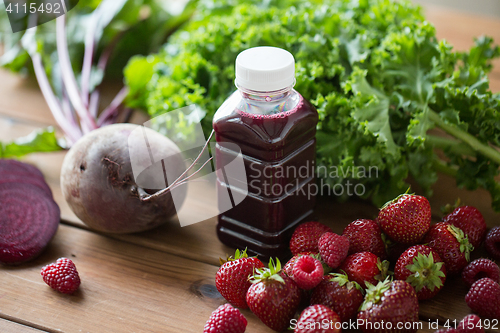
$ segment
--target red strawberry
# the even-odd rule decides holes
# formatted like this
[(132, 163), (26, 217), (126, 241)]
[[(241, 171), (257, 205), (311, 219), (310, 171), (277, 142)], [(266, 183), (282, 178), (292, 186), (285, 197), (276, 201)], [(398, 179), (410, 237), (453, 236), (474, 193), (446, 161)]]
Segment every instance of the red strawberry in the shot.
[(66, 294), (72, 294), (79, 288), (81, 281), (75, 265), (70, 259), (66, 258), (59, 258), (56, 262), (43, 267), (41, 271), (42, 276), (44, 281), (53, 289)]
[(500, 226), (496, 226), (498, 227), (493, 227), (488, 233), (486, 237), (485, 243), (485, 247), (488, 253), (496, 260), (500, 260)]
[[(412, 286), (406, 282), (401, 280), (389, 281), (387, 278), (384, 282), (380, 282), (375, 286), (368, 283), (365, 299), (357, 318), (362, 321), (360, 328), (365, 332), (384, 332), (388, 333), (395, 332), (416, 332), (418, 327), (419, 321), (418, 313), (419, 309), (419, 305), (417, 296)], [(373, 325), (373, 323), (380, 322), (385, 322), (384, 328), (380, 325)], [(404, 325), (405, 329), (397, 329), (398, 325)], [(406, 330), (406, 325), (412, 326)]]
[(319, 252), (318, 245), (318, 241), (321, 236), (326, 232), (332, 232), (331, 228), (319, 222), (314, 221), (310, 222), (307, 222), (300, 225), (296, 228), (291, 238), (290, 243), (290, 249), (293, 255), (295, 255), (304, 252)]
[(469, 242), (475, 247), (478, 247), (485, 238), (487, 226), (485, 221), (482, 215), (479, 210), (474, 207), (470, 206), (462, 206), (454, 209), (451, 213), (447, 215), (443, 218), (443, 222), (447, 222), (461, 229), (468, 238)]
[(248, 280), (248, 276), (253, 275), (255, 269), (264, 267), (264, 264), (260, 260), (255, 257), (248, 257), (245, 250), (241, 252), (237, 249), (234, 258), (229, 257), (227, 262), (225, 262), (221, 259), (222, 266), (221, 266), (216, 274), (215, 283), (218, 291), (225, 299), (233, 305), (240, 308), (248, 308), (246, 301), (246, 293), (251, 284)]
[(359, 219), (350, 223), (344, 230), (342, 235), (348, 238), (350, 243), (349, 250), (349, 254), (361, 252), (369, 252), (373, 253), (384, 260), (387, 256), (384, 242), (382, 238), (382, 232), (379, 226), (375, 221), (367, 219)]
[(321, 282), (324, 273), (322, 264), (319, 260), (307, 255), (298, 258), (293, 266), (292, 274), (292, 278), (296, 283), (298, 287), (305, 290), (309, 290), (317, 286)]
[(441, 222), (432, 226), (424, 239), (424, 243), (425, 243), (436, 251), (444, 262), (449, 276), (457, 274), (461, 272), (463, 268), (467, 265), (470, 259), (470, 253), (473, 249), (472, 245), (470, 245), (467, 238), (464, 234), (462, 230), (446, 222)]
[(381, 262), (377, 256), (370, 252), (360, 252), (348, 256), (343, 262), (339, 268), (340, 270), (345, 272), (351, 281), (357, 282), (361, 287), (366, 288), (365, 281), (375, 285), (378, 281), (382, 281), (387, 277), (389, 262), (385, 261)]
[(493, 319), (500, 319), (500, 285), (496, 282), (489, 278), (483, 278), (473, 283), (465, 298), (467, 305), (476, 313), (480, 316)]
[(351, 320), (355, 320), (358, 310), (363, 301), (362, 287), (356, 282), (350, 282), (346, 274), (331, 273), (313, 290), (310, 303), (313, 304), (321, 304), (330, 307), (339, 315), (342, 322), (345, 322)]
[(294, 333), (341, 333), (341, 324), (339, 315), (327, 306), (316, 304), (308, 307), (302, 312), (298, 321), (294, 326)]
[(500, 283), (500, 269), (497, 264), (490, 260), (485, 258), (481, 258), (471, 262), (468, 266), (465, 267), (462, 273), (462, 278), (465, 283), (470, 287), (474, 282), (484, 277), (488, 277), (494, 280), (495, 282)]
[(247, 321), (240, 311), (227, 303), (218, 307), (211, 315), (204, 327), (203, 333), (244, 333), (247, 325)]
[(409, 248), (401, 255), (396, 264), (394, 274), (395, 278), (399, 280), (403, 280), (411, 284), (414, 288), (417, 294), (419, 300), (429, 299), (435, 296), (442, 288), (446, 279), (446, 270), (443, 262), (436, 251), (429, 247), (424, 245), (417, 245)]
[(288, 327), (297, 309), (300, 302), (300, 290), (293, 280), (283, 273), (280, 273), (281, 265), (278, 258), (275, 263), (271, 258), (269, 264), (269, 268), (256, 269), (256, 273), (251, 280), (252, 284), (248, 290), (246, 298), (247, 303), (251, 311), (267, 326), (276, 331), (281, 331)]
[(407, 194), (403, 194), (392, 201), (385, 204), (379, 212), (377, 220), (383, 232), (396, 242), (411, 245), (418, 243), (429, 229), (431, 221), (431, 209), (428, 200), (424, 197), (416, 195)]
[(321, 257), (328, 266), (332, 268), (337, 268), (341, 263), (347, 256), (349, 249), (349, 241), (347, 237), (336, 234), (332, 232), (327, 232), (321, 236), (318, 242), (318, 246)]
[(456, 329), (458, 333), (484, 333), (485, 331), (482, 325), (482, 324), (481, 320), (479, 316), (473, 314), (469, 314), (462, 319)]

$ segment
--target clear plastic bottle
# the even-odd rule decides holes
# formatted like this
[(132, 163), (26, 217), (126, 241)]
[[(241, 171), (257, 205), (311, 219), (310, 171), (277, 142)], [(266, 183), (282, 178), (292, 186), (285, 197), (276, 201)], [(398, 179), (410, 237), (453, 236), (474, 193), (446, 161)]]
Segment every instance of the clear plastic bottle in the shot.
[[(247, 248), (249, 253), (257, 254), (264, 258), (286, 256), (288, 252), (288, 242), (295, 226), (312, 216), (315, 200), (314, 191), (309, 191), (315, 184), (315, 136), (318, 117), (316, 109), (293, 88), (295, 81), (295, 64), (293, 56), (287, 51), (273, 47), (257, 47), (246, 50), (239, 54), (236, 60), (236, 85), (238, 89), (223, 103), (214, 116), (213, 125), (216, 135), (216, 152), (217, 170), (226, 165), (238, 154), (226, 143), (238, 145), (243, 156), (246, 172), (248, 195), (243, 201), (231, 209), (219, 215), (217, 229), (218, 238), (225, 244), (242, 249)], [(218, 173), (217, 187), (219, 195), (225, 191), (238, 191), (239, 182), (226, 179)]]

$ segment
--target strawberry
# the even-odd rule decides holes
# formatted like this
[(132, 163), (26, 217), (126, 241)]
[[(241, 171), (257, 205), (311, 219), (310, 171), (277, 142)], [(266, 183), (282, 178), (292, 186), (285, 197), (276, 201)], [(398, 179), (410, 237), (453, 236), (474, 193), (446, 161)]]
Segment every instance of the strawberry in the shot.
[(389, 262), (385, 261), (381, 262), (379, 258), (374, 254), (370, 252), (360, 252), (348, 256), (344, 261), (339, 268), (340, 270), (345, 272), (351, 281), (357, 282), (361, 287), (366, 288), (365, 281), (375, 285), (379, 281), (383, 281), (388, 273)]
[(247, 325), (247, 321), (240, 311), (227, 303), (218, 307), (211, 315), (204, 327), (203, 333), (244, 333)]
[(431, 219), (431, 210), (429, 202), (425, 197), (409, 194), (404, 194), (389, 202), (380, 209), (377, 220), (383, 232), (396, 242), (410, 245), (417, 244), (423, 237), (430, 227)]
[(292, 278), (296, 283), (298, 287), (305, 290), (309, 290), (317, 286), (321, 281), (323, 277), (324, 272), (323, 267), (320, 261), (310, 256), (305, 255), (298, 258), (293, 266), (292, 274)]
[(310, 305), (317, 304), (321, 304), (330, 307), (339, 315), (342, 322), (346, 322), (355, 319), (359, 308), (363, 301), (362, 287), (356, 282), (351, 282), (346, 274), (332, 273), (325, 277), (321, 283), (313, 290), (311, 297)]
[(485, 247), (488, 253), (496, 260), (500, 260), (500, 226), (496, 226), (491, 229), (488, 233), (486, 237), (485, 243)]
[(43, 267), (41, 271), (41, 274), (45, 283), (46, 283), (53, 289), (66, 294), (72, 294), (79, 288), (81, 281), (75, 265), (70, 259), (66, 258), (59, 258), (56, 262)]
[(288, 327), (297, 309), (300, 302), (300, 290), (293, 280), (285, 274), (281, 272), (281, 264), (278, 258), (275, 263), (271, 258), (268, 268), (257, 269), (251, 280), (252, 284), (248, 290), (246, 297), (247, 304), (252, 312), (267, 326), (276, 331), (281, 331)]
[(296, 255), (303, 252), (319, 252), (318, 245), (318, 240), (324, 233), (332, 231), (331, 228), (319, 222), (312, 221), (310, 222), (306, 222), (298, 226), (295, 230), (291, 238), (290, 243), (290, 249), (293, 255)]
[(461, 229), (468, 238), (469, 242), (475, 247), (479, 246), (485, 238), (487, 226), (485, 221), (482, 215), (479, 210), (472, 206), (461, 206), (454, 209), (451, 213), (447, 215), (443, 218), (443, 222), (447, 222)]
[(458, 325), (456, 329), (458, 333), (484, 333), (485, 331), (482, 325), (482, 324), (481, 320), (479, 316), (473, 314), (469, 314), (462, 319)]
[(323, 234), (320, 238), (318, 242), (318, 246), (321, 257), (328, 266), (332, 268), (337, 268), (341, 263), (347, 256), (349, 249), (349, 241), (347, 237), (338, 235), (338, 234), (332, 232), (328, 232)]
[(446, 279), (446, 270), (443, 262), (436, 251), (429, 247), (424, 245), (415, 245), (406, 250), (400, 257), (397, 262), (395, 268), (394, 275), (396, 279), (405, 281), (411, 284), (415, 290), (419, 300), (429, 299), (435, 296), (442, 288)]
[(224, 262), (221, 258), (221, 266), (216, 274), (215, 280), (216, 288), (223, 297), (234, 306), (244, 309), (249, 307), (246, 303), (246, 293), (251, 284), (248, 280), (248, 276), (253, 275), (255, 269), (264, 267), (264, 264), (260, 260), (255, 257), (248, 257), (246, 251), (247, 250), (242, 251), (236, 250), (234, 258), (229, 257), (227, 262)]
[(441, 222), (432, 226), (424, 239), (424, 243), (435, 250), (439, 255), (445, 264), (448, 276), (455, 275), (461, 272), (463, 268), (467, 265), (470, 259), (470, 253), (473, 249), (472, 245), (470, 245), (467, 238), (464, 234), (462, 230), (446, 222)]
[[(417, 325), (419, 320), (418, 314), (419, 308), (418, 298), (412, 286), (405, 281), (400, 280), (390, 281), (388, 279), (379, 283), (375, 286), (369, 283), (367, 285), (366, 295), (357, 318), (361, 323), (360, 328), (365, 332), (384, 332), (388, 333), (393, 332), (416, 332), (418, 327)], [(404, 325), (405, 329), (397, 329), (398, 325)], [(380, 325), (383, 320), (384, 326)], [(373, 324), (378, 322), (379, 325)]]
[(341, 333), (341, 324), (339, 315), (330, 308), (324, 305), (316, 304), (308, 307), (302, 312), (298, 321), (294, 326), (294, 333)]
[(480, 316), (493, 319), (500, 319), (500, 284), (489, 278), (483, 278), (473, 283), (465, 298), (467, 305), (476, 313)]
[(495, 281), (495, 282), (500, 283), (500, 269), (497, 264), (490, 260), (485, 258), (481, 258), (473, 261), (463, 269), (462, 274), (462, 278), (465, 283), (470, 287), (474, 282), (484, 277), (488, 277)]
[(349, 254), (361, 252), (371, 252), (384, 260), (387, 256), (385, 246), (382, 236), (381, 230), (379, 226), (375, 221), (367, 219), (359, 219), (350, 223), (344, 230), (342, 235), (349, 239)]

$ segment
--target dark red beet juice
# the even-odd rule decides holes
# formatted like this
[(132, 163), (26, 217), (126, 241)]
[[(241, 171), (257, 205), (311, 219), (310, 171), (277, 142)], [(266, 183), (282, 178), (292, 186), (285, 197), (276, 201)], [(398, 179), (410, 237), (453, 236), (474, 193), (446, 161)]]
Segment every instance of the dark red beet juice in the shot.
[[(219, 109), (214, 118), (213, 125), (216, 135), (217, 184), (220, 214), (218, 219), (217, 232), (219, 239), (225, 244), (242, 249), (247, 248), (250, 253), (257, 254), (264, 258), (286, 256), (288, 252), (288, 242), (295, 226), (309, 218), (313, 211), (315, 199), (311, 186), (315, 186), (315, 137), (318, 114), (314, 107), (297, 92), (293, 89), (294, 79), (294, 57), (287, 51), (271, 47), (258, 47), (241, 52), (236, 61), (236, 84), (238, 89)], [(246, 175), (246, 182), (232, 178), (221, 171), (240, 153), (243, 158)], [(239, 194), (246, 193), (246, 198), (228, 210), (221, 209), (221, 202), (227, 201), (227, 193)]]

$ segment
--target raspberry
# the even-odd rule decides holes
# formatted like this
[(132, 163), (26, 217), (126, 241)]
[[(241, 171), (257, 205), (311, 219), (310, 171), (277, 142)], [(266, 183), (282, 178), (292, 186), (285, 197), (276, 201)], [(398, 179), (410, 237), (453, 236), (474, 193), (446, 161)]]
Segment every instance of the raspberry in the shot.
[(239, 310), (233, 307), (228, 303), (218, 307), (211, 315), (204, 327), (203, 333), (244, 333), (247, 325), (247, 319), (243, 316)]
[(347, 237), (338, 235), (332, 232), (327, 232), (319, 239), (318, 243), (319, 251), (323, 260), (326, 264), (332, 268), (337, 268), (347, 256), (349, 249), (349, 241)]
[(488, 259), (481, 258), (471, 262), (468, 266), (465, 267), (462, 273), (462, 278), (465, 283), (470, 287), (474, 282), (482, 278), (487, 277), (493, 280), (498, 283), (500, 282), (500, 269), (497, 264), (492, 261)]
[[(322, 333), (327, 332), (336, 333), (341, 332), (341, 321), (339, 315), (330, 308), (324, 305), (316, 304), (308, 307), (302, 312), (294, 330), (295, 333)], [(327, 329), (322, 324), (327, 322)]]
[(318, 240), (324, 233), (333, 231), (329, 227), (313, 220), (312, 222), (307, 222), (300, 225), (296, 228), (291, 238), (290, 243), (290, 249), (293, 255), (296, 255), (303, 252), (319, 252), (318, 247)]
[(292, 278), (300, 288), (307, 290), (311, 289), (317, 286), (322, 280), (324, 272), (322, 265), (320, 261), (310, 256), (306, 255), (298, 258), (293, 266), (292, 273)]
[(285, 264), (282, 270), (287, 276), (292, 277), (293, 275), (293, 267), (298, 258), (305, 255), (310, 256), (312, 256), (316, 258), (319, 258), (319, 254), (318, 253), (308, 252), (305, 252), (294, 255), (286, 264)]
[(64, 258), (59, 258), (56, 262), (48, 265), (42, 268), (41, 273), (44, 281), (52, 288), (62, 293), (68, 294), (72, 294), (77, 290), (81, 283), (80, 278), (75, 265), (70, 259)]
[(498, 227), (493, 227), (488, 233), (486, 236), (485, 245), (485, 247), (489, 254), (496, 260), (500, 260), (500, 226), (496, 226)]
[(469, 314), (462, 319), (458, 325), (457, 329), (456, 329), (458, 333), (464, 333), (468, 332), (473, 333), (484, 333), (484, 329), (483, 329), (481, 320), (479, 316), (473, 314)]
[(467, 305), (477, 314), (482, 317), (494, 319), (500, 319), (500, 284), (489, 278), (483, 278), (475, 282), (474, 282), (465, 298)]

